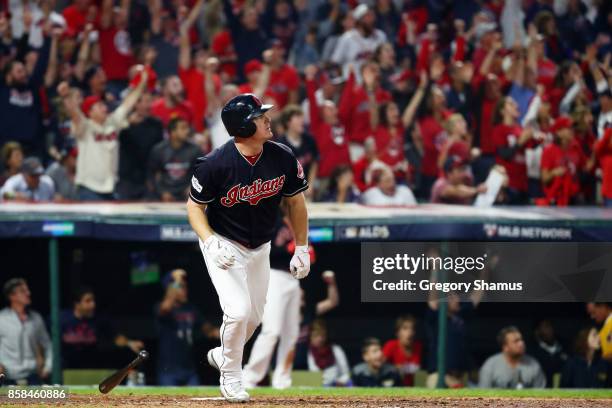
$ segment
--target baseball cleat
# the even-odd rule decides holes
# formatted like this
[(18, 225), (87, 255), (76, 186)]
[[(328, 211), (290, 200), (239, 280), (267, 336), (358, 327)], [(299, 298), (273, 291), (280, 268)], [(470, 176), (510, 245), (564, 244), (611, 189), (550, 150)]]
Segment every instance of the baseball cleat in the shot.
[(246, 402), (250, 400), (250, 396), (243, 387), (241, 382), (236, 382), (229, 384), (220, 386), (220, 389), (223, 396), (228, 402), (237, 402), (242, 403)]
[(210, 349), (207, 354), (207, 360), (210, 366), (211, 366), (217, 370), (218, 371), (220, 371), (220, 367), (219, 365), (214, 358), (214, 356), (213, 351), (216, 349), (212, 348), (214, 349)]

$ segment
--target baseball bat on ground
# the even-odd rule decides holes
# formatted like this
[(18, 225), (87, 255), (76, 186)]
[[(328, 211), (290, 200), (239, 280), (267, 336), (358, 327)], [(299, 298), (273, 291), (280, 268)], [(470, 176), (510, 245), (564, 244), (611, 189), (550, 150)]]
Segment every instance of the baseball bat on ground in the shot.
[(126, 366), (111, 375), (103, 380), (99, 385), (99, 391), (104, 394), (109, 392), (122, 382), (129, 372), (131, 370), (135, 368), (139, 365), (149, 357), (149, 353), (145, 350), (141, 350), (136, 358)]

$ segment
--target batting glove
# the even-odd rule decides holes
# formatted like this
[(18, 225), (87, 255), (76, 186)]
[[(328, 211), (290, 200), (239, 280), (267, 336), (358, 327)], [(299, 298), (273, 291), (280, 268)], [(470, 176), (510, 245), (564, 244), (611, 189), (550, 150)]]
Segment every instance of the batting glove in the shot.
[(221, 269), (226, 270), (233, 266), (235, 259), (235, 257), (230, 248), (228, 244), (222, 241), (217, 237), (212, 235), (204, 241), (204, 248), (208, 253), (210, 257), (217, 267)]
[(302, 279), (306, 277), (309, 273), (310, 269), (310, 259), (309, 248), (306, 244), (305, 246), (296, 246), (294, 254), (290, 262), (290, 271), (293, 277), (297, 279)]

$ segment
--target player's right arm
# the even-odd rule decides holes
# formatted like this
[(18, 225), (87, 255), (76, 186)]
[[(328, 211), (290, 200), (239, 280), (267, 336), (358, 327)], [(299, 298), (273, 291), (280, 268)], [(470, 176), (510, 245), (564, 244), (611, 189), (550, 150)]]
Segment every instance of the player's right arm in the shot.
[(216, 197), (216, 187), (214, 182), (213, 167), (207, 158), (200, 159), (192, 176), (189, 197), (187, 204), (188, 219), (192, 227), (198, 236), (203, 242), (213, 235), (213, 231), (208, 222), (207, 216), (205, 211), (208, 204), (212, 202)]
[(187, 202), (187, 210), (189, 222), (191, 226), (202, 241), (206, 241), (209, 237), (213, 235), (213, 232), (209, 224), (205, 211), (207, 204), (200, 204), (196, 202), (190, 197)]
[(229, 269), (234, 263), (235, 258), (231, 249), (227, 243), (216, 236), (210, 225), (205, 211), (208, 203), (212, 202), (216, 199), (217, 193), (216, 185), (214, 181), (213, 167), (205, 157), (200, 162), (193, 174), (191, 181), (191, 185), (187, 205), (187, 211), (190, 224), (200, 239), (203, 245), (203, 251), (216, 266), (221, 269)]

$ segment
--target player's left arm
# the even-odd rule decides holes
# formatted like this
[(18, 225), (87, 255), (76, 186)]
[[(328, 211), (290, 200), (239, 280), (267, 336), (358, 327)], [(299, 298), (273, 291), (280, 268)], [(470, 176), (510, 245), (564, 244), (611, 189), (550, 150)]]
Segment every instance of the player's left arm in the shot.
[(290, 263), (290, 271), (296, 279), (301, 279), (307, 276), (310, 271), (310, 254), (308, 248), (308, 220), (306, 202), (304, 194), (301, 192), (292, 196), (288, 196), (284, 198), (284, 202), (289, 220), (294, 233), (296, 245), (294, 254)]

